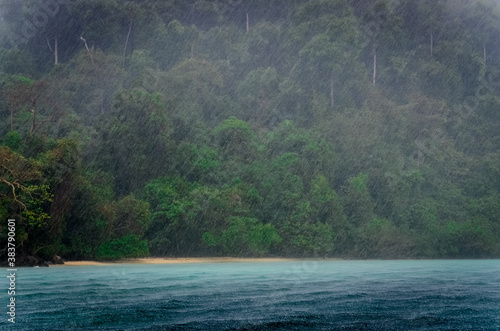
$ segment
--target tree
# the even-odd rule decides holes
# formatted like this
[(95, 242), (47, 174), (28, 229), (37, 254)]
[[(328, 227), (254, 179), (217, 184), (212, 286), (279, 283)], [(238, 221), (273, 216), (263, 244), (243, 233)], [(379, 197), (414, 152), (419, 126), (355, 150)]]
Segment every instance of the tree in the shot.
[[(39, 141), (41, 151), (37, 151), (34, 157), (26, 158), (4, 146), (0, 147), (0, 195), (1, 199), (0, 212), (4, 218), (16, 217), (17, 223), (16, 229), (21, 255), (36, 255), (50, 257), (61, 251), (61, 241), (73, 195), (73, 178), (78, 168), (76, 144), (69, 139), (49, 142)], [(24, 150), (37, 139), (42, 140), (36, 137), (29, 137), (20, 144), (19, 149)], [(32, 152), (28, 150), (25, 154)]]
[(139, 188), (147, 182), (165, 173), (168, 162), (168, 154), (171, 130), (170, 122), (167, 116), (166, 106), (159, 94), (150, 94), (142, 90), (136, 89), (129, 91), (123, 91), (117, 94), (113, 112), (114, 116), (101, 131), (102, 139), (99, 162), (101, 168), (113, 174), (115, 181), (115, 191), (119, 196), (126, 195)]
[(314, 91), (328, 96), (330, 109), (334, 107), (337, 99), (341, 98), (339, 91), (351, 75), (356, 72), (358, 64), (356, 62), (361, 50), (361, 37), (357, 28), (355, 18), (348, 4), (344, 0), (332, 1), (307, 2), (298, 9), (294, 16), (297, 25), (292, 29), (293, 33), (292, 38), (297, 39), (296, 44), (303, 45), (299, 53), (299, 57), (292, 70), (292, 77), (296, 80), (300, 81), (305, 89), (313, 88)]
[(121, 66), (121, 58), (112, 54), (107, 55), (99, 51), (92, 51), (92, 56), (90, 59), (86, 51), (81, 51), (74, 56), (68, 65), (63, 67), (60, 71), (55, 72), (53, 79), (62, 85), (60, 91), (67, 99), (67, 103), (83, 121), (86, 125), (95, 125), (100, 115), (108, 114), (112, 112), (113, 104), (113, 99), (116, 92), (123, 88), (125, 73)]
[(42, 125), (47, 119), (40, 121), (40, 112), (42, 96), (48, 86), (43, 82), (36, 82), (24, 76), (19, 76), (15, 82), (11, 86), (6, 89), (5, 93), (10, 105), (10, 131), (20, 128), (14, 126), (15, 113), (26, 112), (31, 113), (30, 117), (31, 117), (29, 132), (30, 136), (34, 134), (38, 127)]
[(213, 63), (192, 58), (180, 63), (169, 71), (166, 81), (162, 90), (167, 96), (167, 102), (174, 104), (179, 111), (182, 111), (183, 116), (188, 117), (190, 121), (195, 120), (201, 120), (209, 122), (214, 122), (221, 119), (223, 113), (230, 104), (227, 98), (221, 97), (219, 93), (223, 89), (225, 84), (224, 77), (216, 65)]
[(100, 260), (116, 260), (126, 258), (134, 258), (145, 257), (149, 255), (149, 252), (146, 240), (140, 240), (140, 237), (136, 235), (129, 235), (121, 238), (108, 241), (99, 246), (96, 254), (96, 258)]
[[(40, 163), (32, 159), (27, 159), (15, 152), (6, 146), (0, 146), (0, 158), (1, 162), (0, 171), (0, 182), (2, 186), (0, 196), (2, 199), (2, 217), (7, 218), (11, 215), (24, 215), (28, 217), (32, 226), (41, 226), (49, 216), (43, 209), (37, 209), (38, 206), (51, 199), (44, 182)], [(34, 206), (34, 210), (29, 208)]]
[(388, 220), (375, 218), (359, 229), (359, 233), (360, 237), (358, 245), (358, 257), (367, 258), (399, 258), (403, 256), (412, 256), (414, 254), (414, 244), (408, 234), (397, 228)]
[[(377, 60), (377, 55), (380, 60), (380, 55), (384, 54), (386, 50), (395, 48), (396, 40), (401, 40), (401, 21), (399, 17), (393, 14), (393, 13), (389, 8), (388, 2), (384, 0), (372, 2), (372, 6), (363, 14), (363, 23), (364, 37), (367, 42), (365, 52), (370, 54), (372, 61), (372, 83), (375, 87), (377, 80), (377, 71), (380, 61)], [(384, 60), (388, 60), (386, 56)]]
[(495, 37), (500, 31), (500, 27), (497, 22), (499, 18), (500, 13), (497, 7), (497, 4), (492, 1), (486, 1), (488, 0), (471, 3), (466, 3), (467, 8), (462, 13), (462, 18), (465, 25), (471, 27), (472, 32), (469, 38), (482, 58), (484, 65), (487, 65), (487, 53), (490, 52), (494, 54), (495, 49), (494, 42), (493, 43)]
[[(352, 258), (455, 257), (492, 257), (500, 255), (500, 174), (498, 170), (500, 141), (500, 49), (494, 41), (500, 30), (496, 0), (438, 0), (434, 1), (358, 0), (255, 0), (251, 1), (205, 0), (70, 0), (0, 0), (0, 185), (0, 216), (19, 219), (17, 232), (23, 244), (19, 255), (48, 259), (57, 253), (68, 259), (113, 259), (126, 256), (239, 255), (335, 256)], [(7, 237), (3, 227), (0, 236)]]
[(221, 156), (223, 159), (236, 158), (241, 162), (248, 163), (255, 159), (256, 151), (255, 135), (252, 131), (247, 123), (232, 116), (217, 127), (215, 128), (214, 132), (218, 147), (221, 151)]
[(264, 255), (268, 253), (272, 245), (281, 243), (281, 238), (276, 231), (273, 225), (269, 224), (264, 224), (253, 218), (237, 217), (230, 217), (227, 221), (229, 227), (223, 231), (221, 236), (214, 235), (212, 232), (205, 232), (202, 239), (210, 246), (217, 246), (221, 245), (225, 254), (240, 256), (247, 256)]
[(129, 195), (116, 202), (116, 215), (111, 224), (113, 236), (122, 237), (129, 235), (135, 235), (140, 238), (143, 237), (150, 224), (150, 208), (148, 203), (138, 199), (131, 195)]
[(237, 93), (239, 97), (240, 104), (242, 108), (241, 115), (245, 120), (250, 120), (260, 126), (270, 122), (277, 105), (279, 90), (279, 78), (275, 69), (270, 67), (268, 68), (260, 68), (249, 72), (245, 79), (241, 81), (237, 89)]
[(345, 189), (344, 204), (344, 208), (349, 222), (353, 224), (354, 226), (359, 227), (370, 221), (373, 217), (373, 211), (374, 205), (367, 188), (367, 184), (368, 178), (367, 174), (361, 173), (357, 176), (349, 179), (349, 184)]
[(287, 256), (320, 257), (324, 257), (330, 255), (333, 251), (335, 246), (334, 241), (335, 235), (331, 225), (318, 222), (288, 222), (282, 228), (282, 235), (285, 240), (283, 251)]

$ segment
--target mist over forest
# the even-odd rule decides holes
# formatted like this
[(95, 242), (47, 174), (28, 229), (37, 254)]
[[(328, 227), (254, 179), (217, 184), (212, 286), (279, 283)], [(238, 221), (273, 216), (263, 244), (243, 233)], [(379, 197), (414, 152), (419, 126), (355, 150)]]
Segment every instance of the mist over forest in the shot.
[[(158, 256), (257, 256), (369, 258), (481, 258), (500, 257), (500, 2), (492, 0), (309, 0), (134, 0), (0, 0), (0, 239), (6, 243), (8, 218), (16, 219), (16, 240), (19, 263), (51, 258), (112, 260), (127, 257)], [(2, 255), (6, 255), (6, 245), (1, 245)]]

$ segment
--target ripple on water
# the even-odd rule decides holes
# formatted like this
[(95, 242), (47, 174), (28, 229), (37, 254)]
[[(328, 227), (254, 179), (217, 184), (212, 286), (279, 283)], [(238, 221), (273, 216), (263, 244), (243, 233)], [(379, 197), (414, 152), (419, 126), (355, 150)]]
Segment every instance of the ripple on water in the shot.
[(117, 266), (65, 268), (23, 269), (19, 271), (19, 325), (20, 330), (60, 329), (97, 330), (101, 329), (188, 330), (279, 330), (382, 329), (387, 330), (438, 329), (500, 329), (500, 260), (484, 261), (412, 261), (294, 262), (265, 264), (255, 263), (225, 264)]

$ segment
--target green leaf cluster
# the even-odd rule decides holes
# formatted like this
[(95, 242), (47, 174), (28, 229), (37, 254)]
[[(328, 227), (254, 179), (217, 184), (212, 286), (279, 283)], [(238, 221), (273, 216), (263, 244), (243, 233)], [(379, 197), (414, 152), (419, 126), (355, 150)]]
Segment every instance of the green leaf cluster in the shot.
[[(495, 0), (348, 1), (344, 0), (165, 1), (72, 0), (22, 44), (16, 41), (36, 2), (0, 0), (0, 218), (17, 218), (20, 254), (49, 258), (58, 253), (68, 259), (112, 259), (150, 254), (157, 256), (333, 256), (349, 258), (421, 258), (500, 257), (500, 47), (500, 8)], [(1, 223), (0, 239), (6, 239), (6, 226)]]

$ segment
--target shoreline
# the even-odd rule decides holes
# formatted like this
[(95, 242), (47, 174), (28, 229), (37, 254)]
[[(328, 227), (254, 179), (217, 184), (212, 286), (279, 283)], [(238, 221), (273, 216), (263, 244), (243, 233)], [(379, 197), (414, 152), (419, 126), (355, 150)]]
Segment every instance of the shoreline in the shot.
[[(408, 259), (349, 259), (336, 257), (326, 258), (311, 257), (299, 258), (269, 257), (262, 257), (258, 258), (252, 257), (168, 257), (164, 258), (160, 257), (149, 257), (145, 258), (128, 258), (112, 261), (80, 260), (64, 261), (64, 264), (47, 263), (35, 265), (19, 265), (16, 267), (53, 267), (76, 266), (93, 266), (120, 265), (168, 264), (182, 264), (205, 263), (262, 263), (285, 262), (303, 262), (328, 261), (332, 262), (353, 261), (413, 261), (430, 260), (428, 261), (439, 260), (500, 260), (500, 257), (490, 258), (469, 258), (459, 259), (448, 258), (428, 259), (425, 258), (419, 259), (412, 258)], [(5, 268), (9, 266), (1, 264), (0, 267)]]
[(250, 263), (263, 262), (267, 263), (278, 262), (301, 261), (343, 261), (343, 259), (335, 258), (317, 259), (284, 258), (248, 258), (226, 257), (205, 257), (193, 258), (189, 257), (177, 258), (165, 258), (153, 257), (151, 258), (139, 258), (123, 259), (115, 261), (65, 261), (64, 264), (54, 264), (49, 267), (79, 266), (93, 266), (106, 265), (129, 264), (180, 264), (203, 263)]

